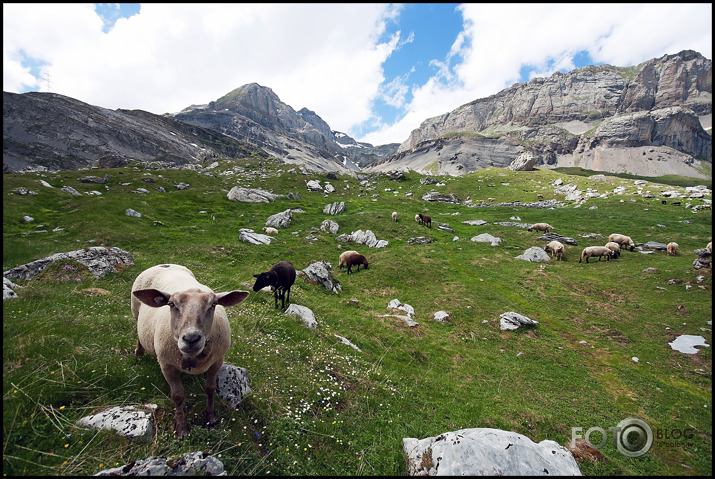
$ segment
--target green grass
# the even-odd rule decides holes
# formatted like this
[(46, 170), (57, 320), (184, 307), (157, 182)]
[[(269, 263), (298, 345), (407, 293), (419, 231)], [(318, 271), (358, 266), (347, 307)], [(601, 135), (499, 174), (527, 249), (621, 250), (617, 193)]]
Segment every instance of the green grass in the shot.
[[(403, 182), (383, 176), (341, 177), (330, 182), (337, 190), (328, 196), (306, 190), (304, 182), (324, 175), (289, 174), (289, 166), (249, 158), (242, 162), (222, 162), (209, 176), (189, 170), (148, 171), (135, 167), (91, 171), (94, 176), (111, 175), (106, 187), (76, 181), (88, 172), (3, 174), (3, 266), (4, 270), (56, 253), (98, 245), (119, 247), (131, 253), (136, 265), (97, 280), (72, 261), (54, 265), (33, 280), (20, 282), (19, 297), (3, 303), (3, 473), (7, 475), (88, 475), (153, 455), (172, 457), (199, 450), (219, 457), (230, 475), (406, 475), (401, 439), (428, 437), (463, 428), (490, 427), (518, 432), (537, 442), (547, 439), (566, 445), (573, 427), (610, 429), (627, 417), (643, 417), (655, 432), (696, 430), (691, 439), (657, 440), (646, 456), (627, 459), (609, 441), (601, 450), (606, 460), (579, 464), (584, 475), (706, 475), (712, 470), (711, 347), (690, 356), (673, 350), (667, 344), (680, 334), (702, 335), (711, 345), (712, 271), (693, 269), (694, 252), (712, 239), (712, 211), (662, 205), (659, 198), (641, 198), (631, 179), (609, 176), (605, 182), (547, 169), (519, 173), (493, 167), (457, 178), (439, 177), (446, 186), (420, 185), (421, 176), (411, 171)], [(226, 361), (247, 369), (253, 391), (236, 411), (217, 398), (218, 425), (210, 430), (200, 426), (204, 406), (203, 377), (181, 376), (187, 391), (186, 413), (193, 432), (183, 442), (173, 438), (173, 405), (164, 379), (154, 358), (135, 359), (136, 327), (129, 308), (131, 283), (142, 270), (158, 263), (183, 263), (214, 290), (251, 289), (253, 276), (280, 260), (290, 260), (300, 271), (315, 261), (328, 261), (336, 268), (343, 249), (358, 249), (370, 259), (370, 268), (348, 276), (344, 270), (334, 271), (343, 293), (334, 294), (299, 277), (291, 292), (292, 302), (311, 308), (320, 326), (314, 331), (273, 308), (273, 295), (252, 292), (244, 302), (228, 310), (233, 340)], [(158, 403), (156, 439), (145, 445), (109, 433), (78, 429), (74, 422), (104, 406)], [(493, 203), (557, 198), (549, 183), (558, 178), (604, 192), (625, 184), (627, 193), (551, 210), (516, 207), (471, 207), (421, 201), (422, 194), (434, 189), (477, 203), (493, 198)], [(626, 252), (616, 261), (577, 263), (582, 247), (603, 243), (612, 232), (623, 232), (638, 241), (679, 242), (679, 256)], [(514, 259), (529, 247), (545, 244), (524, 229), (492, 224), (505, 221), (548, 222), (580, 244), (566, 247), (565, 261), (539, 264)], [(346, 213), (330, 218), (340, 224), (339, 234), (369, 229), (390, 245), (379, 250), (337, 241), (336, 236), (320, 231), (325, 204), (345, 200)], [(290, 208), (302, 208), (269, 246), (239, 242), (239, 228), (260, 230), (269, 216)], [(299, 201), (281, 197), (270, 203), (247, 204), (228, 201), (226, 194), (235, 185), (265, 189), (281, 195), (300, 192)], [(512, 310), (540, 322), (536, 328), (511, 332), (499, 330), (499, 314)], [(412, 328), (388, 314), (387, 304), (395, 298), (414, 307), (419, 326)], [(417, 225), (412, 217), (422, 211), (454, 229), (454, 233)], [(498, 248), (469, 240), (482, 232), (502, 238)], [(439, 309), (452, 313), (452, 320), (441, 324), (431, 318)], [(421, 235), (435, 240), (428, 245), (408, 245), (406, 241)], [(491, 224), (471, 227), (461, 221), (481, 218)], [(83, 193), (79, 198), (59, 190), (65, 184)], [(142, 213), (141, 219), (125, 216), (127, 207)], [(361, 352), (341, 343), (336, 334), (349, 339)], [(192, 185), (187, 191), (174, 189), (179, 181)], [(223, 175), (239, 164), (243, 173)], [(18, 186), (38, 194), (18, 195)], [(55, 188), (40, 186), (41, 178)], [(597, 232), (602, 238), (582, 238)]]

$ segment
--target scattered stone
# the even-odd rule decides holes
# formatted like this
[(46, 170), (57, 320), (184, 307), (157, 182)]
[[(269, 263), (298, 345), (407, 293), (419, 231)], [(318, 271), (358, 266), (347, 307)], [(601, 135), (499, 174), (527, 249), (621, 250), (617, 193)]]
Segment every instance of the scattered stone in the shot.
[(290, 304), (286, 310), (284, 314), (290, 316), (298, 317), (304, 325), (311, 329), (316, 329), (318, 325), (317, 321), (313, 312), (307, 307), (295, 304)]
[(485, 233), (481, 234), (471, 238), (471, 241), (476, 242), (486, 242), (491, 243), (491, 246), (498, 246), (501, 241), (501, 238), (495, 237), (489, 234)]
[(110, 273), (115, 273), (119, 271), (124, 267), (133, 266), (134, 262), (132, 256), (128, 252), (116, 247), (104, 248), (106, 247), (88, 247), (88, 248), (65, 253), (58, 253), (32, 262), (27, 264), (18, 266), (4, 272), (3, 276), (11, 280), (29, 280), (53, 263), (57, 261), (70, 260), (76, 261), (86, 266), (93, 275), (97, 278), (102, 277)]
[(98, 476), (196, 476), (200, 475), (205, 476), (227, 476), (223, 464), (217, 459), (200, 451), (196, 452), (186, 453), (177, 458), (168, 459), (164, 457), (152, 456), (148, 458), (132, 462), (126, 465), (101, 471), (96, 474)]
[(157, 406), (152, 404), (143, 406), (114, 406), (92, 415), (81, 418), (76, 422), (77, 426), (85, 428), (107, 429), (112, 431), (116, 431), (118, 434), (140, 442), (149, 442), (153, 440), (154, 423), (153, 413)]
[(551, 261), (551, 259), (547, 252), (541, 247), (534, 246), (529, 248), (521, 255), (516, 256), (516, 259), (520, 259), (532, 262), (536, 262), (538, 263)]
[(279, 196), (261, 189), (253, 189), (236, 186), (231, 189), (227, 195), (228, 199), (232, 201), (242, 202), (259, 203), (263, 202), (267, 203), (275, 200)]
[(246, 369), (224, 362), (219, 370), (217, 380), (217, 393), (220, 397), (228, 402), (234, 410), (238, 410), (241, 403), (245, 397), (252, 392)]
[(515, 312), (508, 312), (500, 314), (500, 330), (515, 330), (520, 328), (538, 325), (538, 322), (520, 314)]

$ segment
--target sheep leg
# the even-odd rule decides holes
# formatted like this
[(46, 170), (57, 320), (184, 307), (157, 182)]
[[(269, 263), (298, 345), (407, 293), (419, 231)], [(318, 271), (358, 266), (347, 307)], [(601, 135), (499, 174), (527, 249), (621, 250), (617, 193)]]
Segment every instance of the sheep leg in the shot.
[(174, 426), (174, 432), (180, 439), (188, 435), (190, 429), (185, 418), (183, 406), (185, 398), (185, 392), (180, 379), (180, 371), (176, 367), (169, 365), (162, 365), (161, 369), (166, 381), (170, 385), (171, 397), (175, 405)]
[(141, 357), (144, 353), (145, 351), (139, 340), (137, 343), (137, 346), (135, 350), (135, 356), (137, 359)]
[(217, 421), (217, 417), (215, 413), (215, 409), (214, 398), (217, 387), (217, 378), (219, 370), (223, 362), (218, 362), (213, 364), (206, 374), (205, 390), (207, 398), (205, 413), (205, 424), (209, 427), (215, 425)]

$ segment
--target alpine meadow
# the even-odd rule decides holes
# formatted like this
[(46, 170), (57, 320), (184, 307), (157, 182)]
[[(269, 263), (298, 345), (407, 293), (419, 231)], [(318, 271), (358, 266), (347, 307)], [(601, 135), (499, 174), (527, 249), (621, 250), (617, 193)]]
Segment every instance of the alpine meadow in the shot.
[[(644, 178), (595, 175), (588, 171), (483, 169), (458, 177), (440, 176), (429, 182), (419, 173), (334, 175), (302, 172), (277, 160), (252, 157), (186, 168), (156, 170), (142, 164), (87, 171), (13, 173), (3, 174), (3, 271), (55, 254), (97, 246), (122, 248), (132, 255), (134, 264), (96, 279), (82, 263), (59, 260), (28, 281), (15, 281), (17, 297), (3, 303), (3, 474), (8, 475), (91, 475), (156, 455), (174, 460), (184, 453), (200, 451), (220, 460), (229, 475), (407, 475), (402, 439), (431, 437), (465, 428), (492, 428), (519, 433), (537, 442), (549, 439), (567, 447), (575, 436), (599, 427), (607, 436), (589, 435), (599, 454), (574, 455), (583, 475), (708, 475), (712, 470), (712, 282), (711, 267), (694, 269), (694, 261), (712, 238), (710, 198), (663, 199), (660, 193), (712, 182), (681, 177)], [(250, 290), (244, 302), (227, 309), (232, 342), (225, 361), (247, 370), (251, 391), (236, 409), (217, 396), (218, 424), (208, 429), (201, 424), (206, 400), (202, 375), (181, 374), (187, 397), (184, 406), (191, 433), (180, 441), (173, 433), (174, 405), (156, 359), (136, 356), (137, 326), (129, 308), (132, 283), (143, 270), (165, 262), (184, 265), (215, 291)], [(107, 430), (79, 428), (78, 419), (109, 407), (156, 404), (153, 439), (142, 443)], [(311, 309), (319, 326), (313, 329), (275, 307), (273, 293), (252, 290), (254, 276), (285, 259), (299, 272), (289, 302)], [(631, 417), (644, 419), (653, 431), (653, 446), (641, 457), (627, 457), (618, 450), (608, 429)], [(572, 238), (561, 261), (531, 262), (518, 257), (529, 248), (549, 243), (519, 224), (549, 223), (560, 236)], [(605, 245), (611, 232), (629, 235), (638, 246), (616, 258), (578, 262), (584, 246)], [(292, 221), (263, 245), (238, 240), (242, 228), (261, 233), (269, 216), (291, 209)], [(277, 195), (273, 201), (253, 203), (230, 201), (226, 194), (235, 186), (265, 190)], [(319, 261), (329, 262), (336, 292), (308, 280), (301, 271)], [(368, 258), (369, 268), (338, 269), (338, 255), (353, 248)], [(513, 311), (538, 323), (512, 331), (500, 329), (500, 314)], [(379, 248), (337, 239), (360, 229), (389, 244)], [(703, 336), (706, 345), (684, 354), (669, 344), (682, 335)], [(600, 194), (570, 202), (554, 191), (558, 182)], [(387, 306), (394, 299), (414, 309), (413, 325)], [(649, 241), (680, 246), (675, 256), (642, 247)], [(432, 191), (457, 197), (459, 202), (425, 201), (422, 196)], [(313, 191), (305, 186), (311, 180), (333, 185), (334, 191)], [(333, 216), (323, 212), (333, 202), (345, 202), (345, 211)], [(497, 245), (471, 240), (483, 232), (500, 239)], [(79, 182), (87, 173), (107, 179), (104, 185)], [(339, 224), (337, 235), (320, 228), (327, 218)], [(432, 216), (431, 228), (414, 221), (418, 212)], [(529, 205), (551, 200), (558, 206), (537, 209)], [(437, 311), (449, 313), (445, 321), (434, 320)], [(70, 186), (81, 194), (71, 196), (61, 187)]]

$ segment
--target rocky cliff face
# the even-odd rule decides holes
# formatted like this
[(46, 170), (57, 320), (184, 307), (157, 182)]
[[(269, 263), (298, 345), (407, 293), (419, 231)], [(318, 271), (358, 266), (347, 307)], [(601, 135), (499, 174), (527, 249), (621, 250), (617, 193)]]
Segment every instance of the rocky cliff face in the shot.
[(34, 93), (16, 94), (3, 92), (3, 172), (42, 167), (53, 171), (78, 169), (97, 165), (104, 159), (115, 164), (132, 160), (170, 165), (181, 165), (206, 161), (216, 158), (243, 158), (254, 155), (267, 158), (269, 154), (252, 145), (226, 137), (217, 132), (142, 111), (110, 110), (86, 104), (65, 96), (49, 93)]
[(593, 166), (592, 158), (608, 150), (607, 156), (621, 159), (604, 163), (605, 171), (618, 172), (634, 169), (652, 171), (653, 177), (661, 174), (656, 164), (632, 154), (631, 148), (648, 148), (652, 156), (682, 163), (678, 171), (687, 176), (702, 176), (712, 162), (711, 136), (702, 127), (710, 127), (712, 116), (712, 61), (693, 51), (684, 51), (677, 54), (651, 60), (635, 67), (621, 68), (607, 65), (585, 67), (566, 74), (556, 73), (549, 78), (537, 78), (527, 83), (517, 84), (491, 97), (476, 100), (446, 114), (426, 120), (399, 147), (396, 155), (368, 167), (365, 171), (387, 171), (393, 169), (419, 169), (436, 174), (463, 174), (485, 166), (503, 164), (506, 157), (515, 158), (525, 151), (537, 157), (537, 166)]

